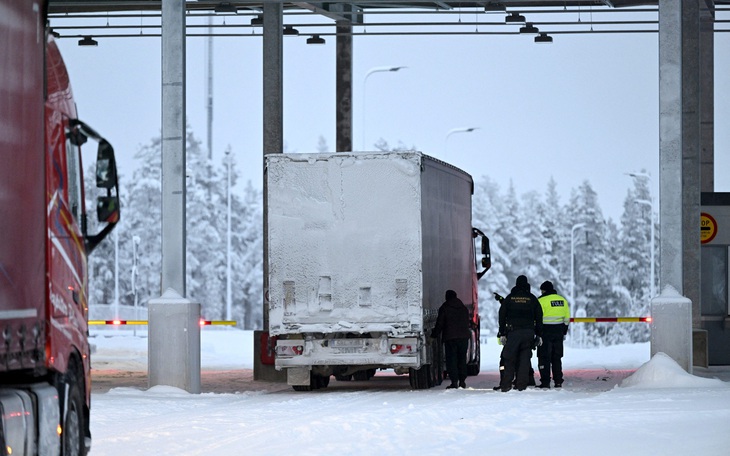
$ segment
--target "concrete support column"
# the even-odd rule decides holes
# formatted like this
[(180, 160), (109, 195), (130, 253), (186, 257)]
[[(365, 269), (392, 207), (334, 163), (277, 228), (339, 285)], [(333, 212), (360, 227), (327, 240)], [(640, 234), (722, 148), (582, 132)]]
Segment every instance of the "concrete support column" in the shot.
[(660, 247), (659, 280), (660, 290), (669, 285), (682, 294), (682, 186), (676, 184), (682, 180), (682, 3), (675, 0), (659, 0), (659, 108), (660, 114), (659, 123), (660, 183), (659, 187), (660, 227)]
[(148, 301), (149, 322), (148, 351), (148, 386), (165, 385), (179, 387), (191, 393), (200, 393), (200, 304), (189, 301), (184, 297), (186, 293), (186, 181), (185, 58), (186, 47), (185, 4), (183, 0), (162, 1), (162, 174), (162, 262), (161, 285), (164, 294), (159, 298)]
[(264, 2), (263, 7), (263, 153), (283, 153), (283, 7), (281, 2)]
[[(264, 2), (263, 7), (263, 153), (283, 153), (283, 4), (279, 2)], [(263, 253), (263, 321), (264, 331), (254, 331), (254, 380), (285, 381), (284, 373), (275, 370), (273, 365), (263, 364), (261, 358), (261, 344), (262, 336), (268, 335), (269, 319), (268, 310), (269, 288), (268, 276), (269, 272), (268, 243), (266, 235), (268, 228), (268, 196), (267, 181), (264, 168), (263, 191), (263, 228), (264, 232)], [(265, 337), (268, 346), (270, 341)]]
[(681, 85), (682, 107), (682, 191), (683, 275), (682, 292), (693, 304), (693, 324), (699, 326), (700, 322), (700, 231), (699, 227), (700, 215), (700, 196), (701, 192), (700, 177), (700, 28), (699, 2), (705, 0), (686, 0), (682, 2), (682, 81)]
[(188, 300), (182, 297), (172, 289), (168, 289), (160, 298), (148, 300), (149, 327), (148, 342), (148, 386), (165, 385), (180, 388), (190, 393), (199, 394), (201, 390), (200, 381), (200, 304)]
[(701, 192), (714, 192), (714, 12), (710, 10), (704, 0), (699, 0), (700, 4), (700, 30), (699, 34), (700, 70), (700, 155)]
[(660, 352), (667, 354), (689, 373), (693, 372), (692, 353), (692, 317), (691, 313), (692, 303), (689, 299), (682, 297), (672, 286), (665, 286), (659, 295), (651, 300), (651, 313), (652, 317), (651, 328), (651, 357)]
[(186, 199), (185, 173), (186, 167), (185, 62), (185, 0), (162, 1), (162, 123), (162, 141), (161, 145), (162, 161), (162, 220), (161, 224), (162, 240), (161, 292), (170, 288), (182, 296), (186, 295), (185, 273), (186, 269), (186, 219), (185, 215)]
[(352, 136), (353, 107), (352, 98), (352, 76), (353, 72), (352, 67), (352, 26), (350, 22), (344, 21), (338, 21), (336, 28), (337, 32), (336, 45), (336, 151), (339, 152), (353, 151)]
[[(273, 3), (265, 2), (263, 12), (263, 153), (283, 153), (283, 148), (283, 7), (281, 3)], [(264, 295), (263, 320), (264, 328), (268, 331), (268, 244), (266, 236), (264, 236), (264, 252), (263, 256), (264, 272)], [(266, 178), (264, 174), (263, 185), (263, 210), (264, 233), (266, 233), (268, 224), (267, 201), (267, 186)]]

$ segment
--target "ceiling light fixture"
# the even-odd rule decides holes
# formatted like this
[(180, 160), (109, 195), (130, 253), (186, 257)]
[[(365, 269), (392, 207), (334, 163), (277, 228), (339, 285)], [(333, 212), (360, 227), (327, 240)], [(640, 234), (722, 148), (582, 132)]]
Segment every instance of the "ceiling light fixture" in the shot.
[(534, 42), (537, 43), (552, 43), (554, 39), (545, 32), (540, 32), (539, 35), (534, 38)]
[(535, 34), (539, 33), (539, 29), (533, 25), (534, 24), (528, 22), (522, 27), (519, 29), (520, 34)]
[(514, 12), (505, 18), (505, 23), (509, 24), (520, 23), (525, 23), (526, 21), (524, 16), (518, 13)]
[(98, 46), (98, 42), (95, 40), (90, 36), (84, 36), (83, 39), (79, 40), (78, 43), (79, 46)]
[(325, 44), (325, 39), (321, 38), (320, 35), (316, 34), (306, 40), (307, 45), (308, 44)]
[(489, 4), (485, 5), (484, 9), (486, 13), (487, 12), (505, 12), (507, 7), (499, 2), (490, 2)]
[(288, 36), (295, 36), (299, 35), (299, 31), (291, 26), (292, 25), (286, 25), (283, 31), (283, 35)]
[(220, 2), (214, 9), (215, 13), (232, 13), (236, 15), (237, 11), (236, 7), (229, 2)]

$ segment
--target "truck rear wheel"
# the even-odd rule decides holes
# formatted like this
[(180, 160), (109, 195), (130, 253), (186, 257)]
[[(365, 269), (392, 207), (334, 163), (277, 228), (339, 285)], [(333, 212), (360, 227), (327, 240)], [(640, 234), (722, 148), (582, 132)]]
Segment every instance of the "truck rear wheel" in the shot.
[(430, 380), (431, 369), (431, 365), (424, 365), (419, 369), (409, 368), (409, 376), (410, 386), (414, 389), (418, 390), (423, 389), (427, 389), (431, 387), (432, 383)]
[(474, 357), (473, 361), (467, 364), (467, 376), (477, 376), (480, 371), (480, 344), (476, 344), (474, 348), (475, 352), (474, 353)]
[(433, 343), (433, 353), (432, 370), (433, 386), (438, 386), (442, 384), (444, 376), (443, 375), (444, 371), (442, 345), (440, 342), (440, 339), (435, 339)]
[(83, 408), (83, 396), (75, 370), (71, 366), (68, 372), (64, 378), (62, 385), (63, 390), (62, 395), (64, 407), (61, 411), (63, 424), (61, 438), (62, 456), (85, 456), (86, 454), (84, 431), (85, 427), (85, 416)]
[(322, 388), (326, 388), (329, 384), (330, 380), (330, 375), (325, 376), (316, 374), (310, 374), (310, 385), (292, 385), (292, 388), (296, 391), (311, 391)]

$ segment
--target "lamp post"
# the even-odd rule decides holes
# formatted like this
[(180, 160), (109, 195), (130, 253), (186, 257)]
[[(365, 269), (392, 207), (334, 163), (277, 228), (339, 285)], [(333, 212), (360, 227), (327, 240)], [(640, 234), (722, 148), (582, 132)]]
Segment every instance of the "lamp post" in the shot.
[[(141, 240), (139, 236), (135, 235), (132, 237), (133, 243), (133, 263), (131, 277), (131, 283), (134, 300), (134, 319), (139, 321), (138, 312), (138, 297), (136, 284), (136, 280), (138, 273), (137, 267), (138, 261), (138, 246)], [(136, 336), (136, 324), (132, 335)]]
[(227, 260), (226, 269), (226, 320), (231, 320), (231, 160), (232, 162), (230, 147), (226, 150), (227, 174), (227, 245), (226, 256)]
[(653, 202), (648, 200), (636, 200), (635, 203), (648, 205), (650, 209), (650, 239), (650, 291), (652, 299), (655, 295), (655, 271), (654, 236), (655, 236), (654, 229), (654, 218), (653, 214), (654, 210), (653, 206)]
[[(643, 199), (634, 201), (637, 204), (644, 204), (650, 206), (650, 263), (650, 294), (652, 298), (655, 296), (655, 266), (654, 239), (655, 235), (654, 220), (654, 207), (653, 198), (650, 200)], [(644, 178), (650, 181), (651, 177), (648, 173), (642, 173), (630, 172), (625, 174), (634, 178)]]
[(458, 133), (467, 133), (472, 132), (475, 130), (479, 129), (479, 127), (462, 127), (458, 128), (455, 128), (450, 130), (447, 134), (444, 141), (444, 156), (447, 154), (448, 150), (448, 140), (451, 135)]
[(382, 72), (396, 72), (407, 67), (403, 66), (391, 66), (389, 67), (375, 67), (370, 69), (366, 74), (363, 81), (363, 92), (362, 125), (362, 151), (365, 151), (365, 146), (366, 142), (365, 135), (366, 111), (366, 102), (367, 98), (366, 93), (366, 83), (369, 76), (375, 73)]
[(585, 223), (579, 223), (572, 226), (571, 232), (571, 284), (570, 289), (571, 305), (575, 305), (574, 296), (574, 234), (576, 230), (585, 226)]
[(119, 310), (119, 275), (118, 252), (119, 243), (118, 240), (118, 236), (119, 230), (114, 230), (114, 298), (113, 307), (114, 319), (120, 319)]

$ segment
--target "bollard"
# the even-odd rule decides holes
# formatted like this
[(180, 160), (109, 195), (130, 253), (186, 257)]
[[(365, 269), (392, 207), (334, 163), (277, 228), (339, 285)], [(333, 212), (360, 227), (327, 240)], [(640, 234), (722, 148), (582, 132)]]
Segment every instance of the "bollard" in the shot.
[(149, 325), (148, 330), (148, 386), (165, 385), (180, 388), (195, 394), (200, 394), (200, 304), (182, 297), (173, 290), (169, 289), (159, 298), (148, 300)]
[(662, 352), (672, 358), (691, 375), (692, 371), (692, 303), (690, 299), (682, 296), (672, 286), (666, 285), (660, 295), (651, 300), (651, 354), (652, 358), (656, 353)]

